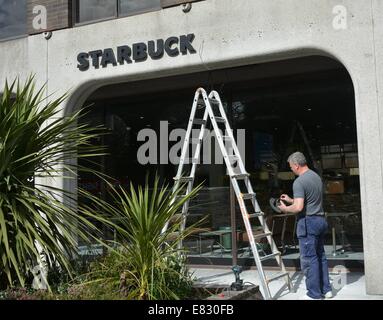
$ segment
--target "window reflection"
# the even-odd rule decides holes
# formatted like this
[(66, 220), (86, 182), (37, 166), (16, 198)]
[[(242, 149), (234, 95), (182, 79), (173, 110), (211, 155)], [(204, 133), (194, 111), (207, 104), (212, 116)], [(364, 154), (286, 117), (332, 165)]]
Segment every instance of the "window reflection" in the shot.
[(27, 0), (0, 0), (0, 40), (23, 35), (27, 34), (26, 1)]
[(119, 13), (122, 15), (127, 15), (139, 13), (148, 11), (153, 10), (157, 10), (161, 9), (160, 0), (120, 0), (119, 3)]
[(77, 14), (76, 21), (78, 23), (110, 18), (121, 16), (131, 15), (161, 9), (161, 0), (105, 0), (107, 1), (99, 0), (82, 0), (80, 1), (76, 1), (76, 10)]
[(117, 0), (82, 0), (77, 2), (77, 22), (83, 22), (97, 20), (114, 17), (116, 16), (117, 8)]

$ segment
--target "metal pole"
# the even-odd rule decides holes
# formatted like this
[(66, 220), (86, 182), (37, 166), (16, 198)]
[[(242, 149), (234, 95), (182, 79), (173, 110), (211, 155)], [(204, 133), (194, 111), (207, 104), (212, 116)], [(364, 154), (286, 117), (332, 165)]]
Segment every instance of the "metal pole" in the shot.
[(335, 231), (335, 227), (332, 227), (332, 231), (333, 247), (333, 251), (332, 255), (335, 256), (337, 255), (336, 250), (336, 238)]
[[(230, 206), (231, 218), (232, 240), (232, 264), (233, 266), (238, 264), (237, 260), (238, 258), (237, 241), (237, 237), (236, 214), (235, 205), (236, 201), (236, 197), (235, 193), (231, 179), (230, 180)], [(236, 124), (235, 119), (233, 115), (233, 100), (232, 93), (230, 90), (230, 95), (228, 98), (228, 109), (227, 107), (228, 114), (230, 121), (231, 124), (232, 122), (232, 129), (235, 130), (236, 128)]]
[(230, 202), (231, 220), (232, 240), (232, 266), (237, 265), (237, 253), (238, 255), (237, 248), (237, 232), (236, 222), (235, 201), (235, 194), (231, 179), (230, 180)]
[[(104, 202), (106, 199), (106, 185), (104, 180), (100, 180), (100, 197)], [(103, 174), (106, 174), (107, 160), (105, 155), (104, 155), (102, 156), (101, 157), (101, 169)], [(107, 226), (104, 224), (102, 228), (103, 237), (104, 237), (103, 241), (107, 240), (108, 233)], [(107, 124), (107, 114), (105, 106), (103, 106), (103, 122)], [(105, 135), (101, 135), (101, 145), (105, 147)], [(106, 246), (102, 246), (102, 252), (104, 256), (107, 252)], [(110, 172), (107, 173), (110, 174)]]

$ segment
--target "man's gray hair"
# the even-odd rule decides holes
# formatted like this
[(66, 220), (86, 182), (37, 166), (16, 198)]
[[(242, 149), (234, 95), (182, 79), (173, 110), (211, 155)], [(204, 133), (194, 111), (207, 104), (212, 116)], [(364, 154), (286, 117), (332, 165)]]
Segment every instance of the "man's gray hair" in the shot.
[(298, 164), (299, 166), (303, 166), (307, 165), (307, 162), (305, 157), (303, 153), (299, 152), (293, 152), (288, 158), (287, 162), (295, 164)]

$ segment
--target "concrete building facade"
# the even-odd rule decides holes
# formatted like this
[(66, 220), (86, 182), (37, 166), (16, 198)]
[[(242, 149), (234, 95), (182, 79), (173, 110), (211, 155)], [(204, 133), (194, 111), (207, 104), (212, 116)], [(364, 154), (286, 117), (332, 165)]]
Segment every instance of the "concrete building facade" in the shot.
[[(38, 33), (17, 39), (0, 42), (0, 89), (4, 84), (5, 79), (12, 79), (18, 76), (24, 79), (31, 73), (35, 74), (38, 85), (47, 84), (47, 95), (59, 95), (69, 90), (70, 95), (62, 111), (62, 115), (82, 106), (91, 93), (106, 85), (153, 79), (218, 69), (242, 66), (316, 55), (332, 58), (347, 69), (354, 87), (358, 150), (366, 290), (368, 294), (383, 294), (383, 275), (380, 271), (383, 254), (383, 219), (381, 219), (383, 204), (383, 110), (383, 2), (379, 0), (364, 1), (346, 0), (274, 0), (270, 1), (254, 0), (206, 0), (193, 2), (190, 9), (180, 5), (185, 1), (167, 1), (161, 10), (94, 23), (71, 27), (67, 20), (59, 17), (52, 18), (51, 34)], [(157, 58), (141, 53), (154, 44), (158, 50), (158, 38), (164, 41), (164, 54)], [(128, 48), (135, 52), (127, 53)]]

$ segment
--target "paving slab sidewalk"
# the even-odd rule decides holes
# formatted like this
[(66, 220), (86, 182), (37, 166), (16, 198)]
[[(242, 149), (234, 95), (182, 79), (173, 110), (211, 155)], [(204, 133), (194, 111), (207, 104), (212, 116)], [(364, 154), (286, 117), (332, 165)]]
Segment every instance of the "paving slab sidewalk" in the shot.
[[(335, 297), (332, 300), (383, 300), (383, 295), (367, 295), (365, 287), (365, 277), (363, 272), (346, 272), (342, 273), (336, 272), (330, 272), (330, 280), (334, 288)], [(293, 270), (290, 274), (293, 285), (293, 292), (289, 292), (286, 287), (283, 279), (274, 281), (270, 285), (270, 289), (274, 299), (281, 300), (297, 300), (306, 294), (304, 277), (302, 272)], [(190, 269), (197, 281), (195, 282), (212, 285), (230, 285), (235, 279), (234, 275), (231, 268), (207, 268), (191, 267)], [(256, 270), (245, 270), (239, 275), (245, 284), (254, 284), (259, 285), (259, 278)], [(266, 276), (275, 273), (275, 271), (266, 270)]]

